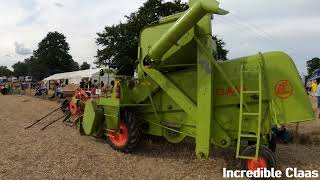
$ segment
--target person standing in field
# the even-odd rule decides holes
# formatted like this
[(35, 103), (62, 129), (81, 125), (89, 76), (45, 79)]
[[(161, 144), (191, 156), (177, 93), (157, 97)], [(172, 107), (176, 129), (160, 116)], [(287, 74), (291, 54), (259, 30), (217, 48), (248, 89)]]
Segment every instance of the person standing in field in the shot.
[[(317, 102), (318, 112), (319, 114), (320, 104), (320, 87), (319, 82), (320, 84), (320, 79), (317, 79), (318, 87), (317, 85), (317, 90), (315, 94), (316, 98), (317, 98)], [(320, 114), (318, 116), (320, 119)]]
[(308, 96), (310, 92), (311, 94), (312, 84), (311, 80), (308, 80), (306, 84), (308, 94)]
[(312, 83), (312, 96), (315, 96), (315, 94), (317, 90), (318, 84), (317, 85), (317, 80), (313, 80)]
[(101, 81), (100, 86), (102, 88), (104, 88), (104, 83), (105, 82)]

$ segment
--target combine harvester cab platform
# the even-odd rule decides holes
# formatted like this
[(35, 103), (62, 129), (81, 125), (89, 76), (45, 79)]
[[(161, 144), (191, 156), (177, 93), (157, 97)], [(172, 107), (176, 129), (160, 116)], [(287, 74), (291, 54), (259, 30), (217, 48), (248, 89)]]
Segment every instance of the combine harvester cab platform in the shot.
[[(119, 77), (115, 83), (111, 97), (101, 97), (95, 100), (91, 99), (86, 104), (83, 122), (83, 128), (88, 135), (105, 136), (112, 147), (117, 150), (130, 153), (134, 149), (143, 133), (164, 137), (172, 143), (179, 143), (187, 136), (195, 138), (197, 157), (203, 159), (208, 158), (211, 146), (226, 148), (232, 145), (236, 146), (236, 157), (242, 160), (245, 168), (256, 167), (275, 167), (275, 159), (272, 152), (268, 147), (272, 139), (271, 132), (272, 125), (276, 125), (306, 121), (314, 119), (314, 114), (297, 70), (291, 58), (282, 52), (259, 53), (255, 55), (227, 61), (218, 61), (217, 56), (216, 44), (212, 39), (212, 14), (225, 15), (226, 11), (219, 8), (219, 3), (214, 0), (190, 0), (189, 5), (190, 9), (185, 12), (166, 17), (142, 30), (140, 36), (139, 51), (138, 78)], [(243, 151), (243, 146), (247, 146)]]

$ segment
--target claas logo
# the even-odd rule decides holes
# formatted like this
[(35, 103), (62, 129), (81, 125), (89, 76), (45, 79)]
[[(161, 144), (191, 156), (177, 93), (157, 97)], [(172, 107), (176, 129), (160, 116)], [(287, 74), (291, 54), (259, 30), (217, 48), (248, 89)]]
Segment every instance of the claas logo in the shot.
[(292, 85), (289, 80), (280, 80), (276, 82), (275, 85), (274, 89), (274, 93), (278, 98), (282, 99), (286, 99), (293, 95), (293, 89)]

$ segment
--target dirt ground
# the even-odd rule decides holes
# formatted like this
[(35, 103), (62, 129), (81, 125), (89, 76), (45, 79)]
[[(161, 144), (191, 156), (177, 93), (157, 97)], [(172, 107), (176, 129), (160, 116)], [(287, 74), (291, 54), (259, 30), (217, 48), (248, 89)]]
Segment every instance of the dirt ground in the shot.
[[(61, 111), (57, 113), (28, 130), (24, 130), (32, 121), (43, 116), (60, 105), (56, 102), (25, 96), (0, 96), (0, 179), (89, 179), (192, 179), (222, 179), (222, 168), (237, 169), (239, 165), (234, 158), (234, 149), (222, 150), (214, 149), (209, 159), (204, 161), (196, 159), (194, 152), (194, 147), (192, 143), (186, 142), (179, 144), (171, 144), (161, 140), (155, 139), (149, 139), (142, 142), (136, 152), (129, 154), (120, 153), (113, 150), (101, 140), (86, 136), (81, 136), (77, 129), (68, 126), (59, 121), (43, 131), (39, 130), (49, 122), (62, 115)], [(300, 169), (313, 169), (320, 170), (320, 146), (308, 145), (290, 144), (288, 145), (279, 145), (276, 156), (278, 161), (279, 168), (283, 170), (288, 167), (296, 167)], [(318, 124), (320, 120), (316, 120)], [(300, 128), (304, 128), (301, 124)]]

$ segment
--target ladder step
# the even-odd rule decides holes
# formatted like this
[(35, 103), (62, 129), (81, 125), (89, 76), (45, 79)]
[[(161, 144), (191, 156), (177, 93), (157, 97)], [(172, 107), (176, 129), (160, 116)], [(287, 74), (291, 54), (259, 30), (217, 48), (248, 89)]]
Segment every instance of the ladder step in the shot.
[[(260, 62), (257, 68), (252, 68), (244, 70), (244, 66), (242, 63), (240, 70), (240, 84), (242, 88), (244, 85), (244, 77), (246, 78), (250, 76), (252, 76), (257, 79), (259, 83), (257, 88), (251, 88), (254, 90), (247, 90), (241, 89), (240, 95), (240, 105), (241, 103), (239, 114), (239, 118), (238, 137), (236, 155), (236, 157), (241, 159), (256, 160), (258, 156), (261, 132), (261, 124), (262, 96), (262, 90), (261, 92), (262, 84), (261, 66)], [(240, 154), (241, 144), (241, 140), (242, 138), (256, 141), (256, 142), (258, 146), (255, 150), (255, 155), (251, 156), (241, 156)], [(259, 112), (255, 111), (251, 112), (250, 110), (246, 109), (245, 112), (243, 110), (244, 98), (243, 94), (254, 94), (251, 96), (257, 96), (258, 94), (259, 104)], [(252, 116), (256, 117), (258, 121), (256, 134), (249, 134), (249, 132), (246, 132), (242, 131), (242, 126), (243, 116)]]
[(244, 94), (259, 94), (260, 91), (243, 91)]
[(247, 156), (238, 156), (238, 158), (251, 160), (255, 160), (256, 158), (255, 157)]
[(254, 138), (258, 138), (258, 136), (254, 134), (241, 134), (241, 137)]
[(259, 116), (261, 114), (257, 113), (250, 113), (246, 112), (248, 113), (243, 113), (243, 115), (254, 116)]

